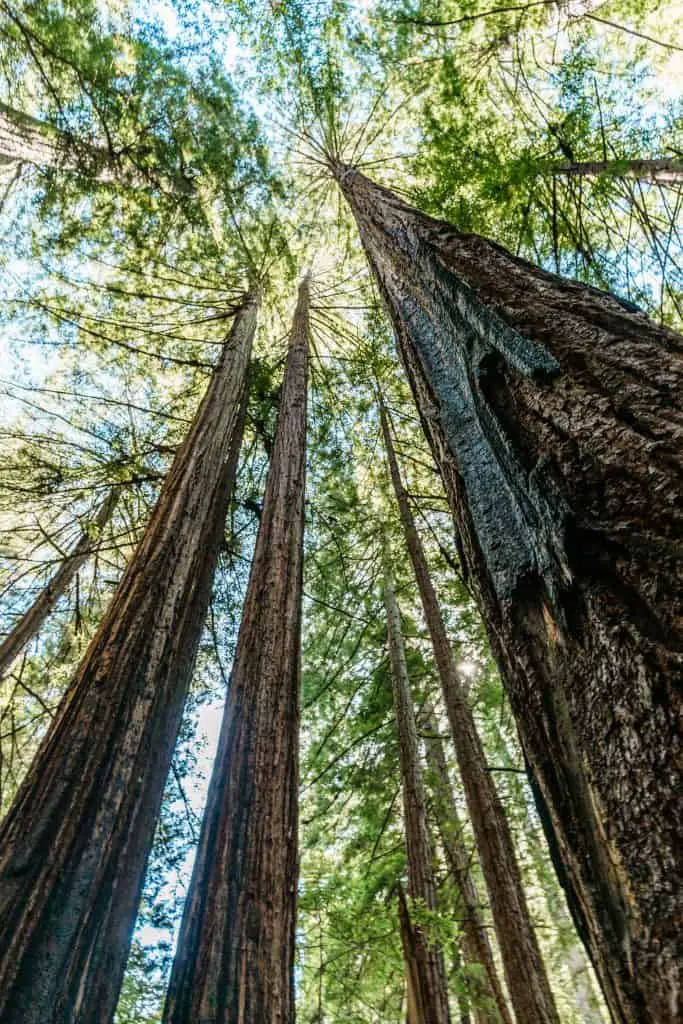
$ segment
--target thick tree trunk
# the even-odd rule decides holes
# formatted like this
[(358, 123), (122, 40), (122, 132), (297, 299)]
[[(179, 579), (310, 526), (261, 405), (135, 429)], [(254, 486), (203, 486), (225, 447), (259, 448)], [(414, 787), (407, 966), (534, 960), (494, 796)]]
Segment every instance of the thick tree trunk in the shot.
[(656, 159), (635, 159), (571, 162), (554, 165), (551, 170), (555, 174), (569, 176), (602, 177), (624, 177), (661, 184), (672, 184), (683, 183), (683, 161), (670, 158), (660, 158)]
[(485, 755), (456, 665), (422, 546), (401, 480), (385, 408), (381, 405), (380, 414), (390, 473), (434, 651), (461, 777), (487, 889), (510, 997), (518, 1019), (526, 1024), (548, 1024), (559, 1021), (552, 994), (528, 909), (522, 880), (506, 815), (489, 772)]
[(294, 1020), (294, 967), (297, 878), (298, 755), (300, 655), (310, 285), (308, 276), (301, 285), (291, 335), (273, 453), (214, 769), (163, 1018), (169, 1024), (291, 1024)]
[(120, 160), (106, 148), (83, 142), (31, 116), (0, 103), (0, 166), (16, 167), (26, 165), (42, 168), (53, 168), (77, 174), (101, 184), (117, 184), (134, 188), (154, 187), (168, 190), (179, 195), (193, 195), (195, 190), (192, 182), (178, 174), (168, 175), (152, 169), (141, 170), (128, 159)]
[(472, 991), (474, 1005), (473, 1010), (477, 1024), (512, 1024), (512, 1019), (495, 963), (485, 924), (479, 910), (481, 904), (470, 869), (468, 852), (462, 840), (461, 826), (448, 772), (444, 750), (433, 713), (427, 707), (425, 719), (426, 735), (424, 741), (428, 765), (432, 774), (439, 830), (448, 865), (458, 889), (463, 917), (463, 947), (466, 963), (481, 965), (484, 975)]
[(117, 488), (113, 488), (100, 507), (91, 524), (83, 530), (79, 539), (71, 552), (66, 556), (53, 576), (0, 645), (0, 678), (6, 673), (15, 659), (38, 633), (57, 602), (67, 591), (75, 575), (99, 545), (102, 532), (112, 516), (120, 493)]
[(516, 719), (546, 833), (577, 927), (589, 950), (614, 1017), (622, 1022), (675, 1020), (680, 1010), (681, 987), (677, 952), (681, 907), (681, 811), (675, 767), (681, 739), (677, 721), (681, 698), (673, 682), (681, 676), (681, 607), (676, 555), (681, 534), (680, 501), (680, 336), (630, 312), (614, 297), (536, 268), (491, 242), (426, 217), (348, 167), (335, 170), (355, 214), (365, 247), (394, 322), (400, 350), (452, 506), (464, 568), (475, 588)]
[(144, 536), (0, 830), (0, 1019), (19, 1024), (106, 1024), (112, 1020), (129, 945), (146, 863), (209, 599), (228, 499), (234, 481), (248, 365), (257, 312), (257, 300), (250, 296), (238, 312), (229, 338), (189, 433), (173, 463)]
[[(397, 726), (407, 861), (408, 894), (412, 902), (432, 912), (437, 910), (436, 887), (433, 870), (433, 855), (428, 830), (422, 767), (420, 761), (418, 740), (399, 612), (388, 566), (385, 559), (384, 588), (394, 709)], [(449, 1024), (450, 1020), (446, 975), (442, 951), (430, 938), (425, 928), (419, 925), (411, 925), (412, 944), (411, 960), (406, 959), (406, 966), (412, 982), (413, 1000), (419, 1008), (418, 1017), (419, 1024)]]

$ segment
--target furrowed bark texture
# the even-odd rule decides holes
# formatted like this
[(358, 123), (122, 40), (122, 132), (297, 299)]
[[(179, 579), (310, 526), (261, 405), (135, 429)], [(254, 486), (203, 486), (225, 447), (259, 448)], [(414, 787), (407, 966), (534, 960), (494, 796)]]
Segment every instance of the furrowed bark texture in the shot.
[[(393, 702), (397, 727), (407, 859), (408, 893), (411, 901), (434, 913), (437, 909), (437, 898), (433, 867), (433, 855), (428, 830), (422, 766), (420, 762), (418, 739), (400, 619), (400, 613), (389, 571), (385, 564), (384, 595), (387, 619)], [(443, 956), (440, 947), (431, 941), (426, 928), (410, 923), (411, 949), (410, 959), (406, 958), (406, 966), (412, 987), (412, 997), (419, 1007), (418, 1019), (421, 1024), (450, 1024), (447, 984)]]
[(273, 453), (214, 769), (163, 1018), (169, 1024), (291, 1024), (294, 1020), (294, 954), (297, 874), (299, 688), (309, 326), (309, 278), (301, 284), (291, 335)]
[(400, 351), (453, 511), (463, 563), (477, 594), (516, 719), (546, 834), (578, 928), (592, 958), (613, 1015), (619, 1021), (671, 1021), (679, 1016), (681, 989), (677, 947), (681, 910), (681, 809), (676, 761), (680, 750), (679, 713), (682, 648), (678, 569), (681, 417), (680, 336), (626, 310), (615, 297), (540, 270), (489, 241), (428, 218), (349, 168), (337, 167), (338, 178), (356, 216), (363, 242), (392, 317)]
[(128, 950), (146, 864), (206, 611), (236, 468), (248, 365), (257, 312), (256, 300), (251, 296), (238, 312), (230, 336), (186, 440), (177, 453), (144, 536), (0, 830), (0, 1019), (15, 1024), (108, 1024), (112, 1020)]
[(151, 187), (162, 187), (179, 194), (193, 195), (195, 190), (192, 182), (181, 175), (166, 175), (150, 168), (140, 169), (129, 160), (121, 161), (106, 148), (78, 140), (46, 123), (0, 103), (0, 166), (16, 167), (24, 164), (41, 168), (53, 168), (78, 174), (101, 184), (117, 184), (134, 188)]
[(75, 575), (99, 545), (102, 532), (112, 516), (120, 493), (118, 489), (112, 489), (89, 526), (83, 530), (81, 536), (71, 552), (64, 559), (56, 572), (31, 605), (21, 617), (7, 637), (0, 645), (0, 678), (6, 673), (15, 659), (38, 633), (57, 602), (67, 591)]
[(484, 976), (477, 985), (472, 986), (473, 1012), (477, 1024), (513, 1024), (501, 982), (499, 978), (485, 924), (480, 912), (481, 902), (470, 869), (469, 853), (462, 840), (462, 830), (449, 776), (446, 759), (436, 720), (430, 708), (426, 708), (425, 724), (427, 732), (424, 742), (428, 765), (432, 776), (439, 830), (448, 866), (458, 888), (462, 913), (463, 947), (466, 963), (482, 965)]
[[(523, 884), (505, 812), (488, 769), (485, 755), (456, 665), (422, 545), (401, 479), (386, 411), (382, 403), (379, 411), (392, 482), (434, 652), (449, 720), (461, 778), (487, 889), (510, 996), (518, 1019), (525, 1022), (557, 1022), (558, 1018), (545, 968), (528, 910)], [(487, 964), (486, 949), (479, 943), (479, 952), (488, 971), (493, 968), (489, 947)], [(497, 977), (494, 970), (489, 979), (495, 991)]]

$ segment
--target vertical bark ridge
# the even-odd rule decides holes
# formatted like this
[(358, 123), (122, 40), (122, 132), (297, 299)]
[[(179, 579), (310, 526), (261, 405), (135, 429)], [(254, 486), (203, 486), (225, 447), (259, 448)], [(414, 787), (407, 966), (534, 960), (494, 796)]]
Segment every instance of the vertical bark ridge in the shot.
[(310, 286), (308, 276), (301, 285), (291, 334), (274, 446), (214, 769), (163, 1018), (169, 1024), (292, 1024), (294, 1017), (294, 956), (297, 868), (299, 690)]
[[(410, 899), (430, 912), (436, 912), (438, 908), (433, 866), (433, 854), (428, 830), (423, 776), (399, 611), (387, 561), (385, 556), (384, 589), (394, 709), (396, 719), (401, 776), (407, 861), (408, 893)], [(420, 1024), (450, 1024), (447, 984), (442, 950), (432, 941), (425, 927), (412, 924), (401, 891), (399, 902), (407, 974), (409, 981), (409, 999), (418, 1006), (417, 1017)]]
[(186, 440), (178, 450), (146, 530), (10, 810), (0, 828), (0, 1018), (18, 1024), (109, 1024), (114, 1014), (150, 846), (208, 604), (241, 437), (247, 371), (257, 315), (257, 298), (250, 295), (238, 311), (232, 329)]
[[(385, 406), (380, 404), (380, 417), (391, 478), (398, 505), (406, 542), (415, 574), (439, 674), (461, 778), (486, 884), (509, 992), (518, 1020), (528, 1024), (558, 1022), (556, 1008), (527, 905), (523, 884), (506, 815), (487, 766), (486, 758), (459, 675), (421, 542), (401, 479)], [(494, 964), (482, 946), (479, 952), (485, 955), (484, 966), (490, 969)], [(495, 972), (488, 978), (495, 991), (497, 980)]]
[(683, 645), (679, 572), (680, 557), (681, 337), (629, 309), (613, 296), (538, 269), (489, 241), (423, 215), (354, 170), (338, 166), (334, 170), (356, 217), (363, 243), (392, 318), (401, 355), (445, 486), (455, 520), (464, 567), (475, 588), (516, 719), (541, 817), (574, 920), (591, 956), (613, 1017), (622, 1022), (675, 1020), (681, 1013), (680, 931), (683, 830), (679, 797), (680, 691)]
[[(426, 706), (424, 720), (427, 733), (424, 742), (428, 765), (432, 774), (442, 841), (450, 871), (458, 887), (463, 916), (463, 949), (467, 963), (482, 965), (484, 976), (474, 990), (474, 1012), (477, 1024), (514, 1024), (496, 967), (485, 924), (480, 912), (481, 903), (469, 865), (469, 856), (461, 838), (461, 826), (448, 772), (446, 759), (436, 720), (430, 706)], [(478, 1008), (483, 1002), (485, 1010)]]
[(63, 560), (55, 573), (0, 645), (0, 678), (6, 673), (21, 652), (39, 632), (57, 602), (67, 591), (74, 577), (90, 556), (98, 547), (104, 530), (112, 516), (120, 495), (120, 489), (115, 487), (109, 493), (98, 509), (97, 513), (88, 527), (82, 530), (81, 535), (71, 551)]

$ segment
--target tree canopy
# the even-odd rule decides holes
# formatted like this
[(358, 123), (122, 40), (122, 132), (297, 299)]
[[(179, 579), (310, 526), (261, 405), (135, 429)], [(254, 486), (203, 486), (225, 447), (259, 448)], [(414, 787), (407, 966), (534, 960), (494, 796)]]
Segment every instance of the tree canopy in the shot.
[[(263, 503), (298, 280), (311, 268), (309, 409), (304, 549), (298, 910), (295, 985), (300, 1024), (398, 1024), (407, 1014), (399, 905), (407, 876), (400, 764), (383, 598), (383, 561), (388, 557), (400, 614), (420, 746), (439, 909), (410, 905), (443, 950), (453, 1020), (479, 1020), (481, 967), (463, 958), (464, 898), (446, 854), (449, 834), (464, 848), (499, 972), (501, 960), (426, 623), (387, 466), (377, 396), (385, 402), (401, 475), (488, 765), (509, 822), (530, 913), (562, 1024), (607, 1021), (607, 1009), (553, 867), (510, 707), (463, 562), (446, 495), (401, 365), (391, 325), (333, 168), (351, 164), (434, 218), (492, 240), (544, 269), (589, 285), (667, 328), (683, 329), (683, 108), (683, 11), (669, 0), (545, 0), (497, 4), (484, 0), (164, 0), (144, 6), (121, 0), (0, 0), (0, 244), (3, 424), (0, 445), (0, 640), (8, 634), (85, 536), (88, 553), (36, 634), (0, 680), (0, 811), (7, 811), (148, 522), (174, 454), (185, 438), (244, 293), (257, 282), (263, 296), (250, 370), (245, 436), (206, 621), (161, 810), (116, 1018), (117, 1024), (159, 1022), (197, 842)], [(437, 729), (458, 816), (445, 809), (427, 747)], [(101, 522), (97, 513), (113, 493), (117, 499)]]

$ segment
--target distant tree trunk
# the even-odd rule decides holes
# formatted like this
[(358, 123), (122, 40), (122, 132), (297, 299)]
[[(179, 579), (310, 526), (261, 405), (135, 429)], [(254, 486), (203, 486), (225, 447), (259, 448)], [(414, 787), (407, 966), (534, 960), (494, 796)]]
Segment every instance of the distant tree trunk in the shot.
[(217, 556), (224, 530), (226, 507), (234, 481), (243, 415), (247, 370), (257, 314), (257, 300), (250, 296), (238, 311), (230, 336), (187, 437), (175, 457), (149, 524), (5, 820), (0, 827), (0, 1019), (17, 1024), (109, 1024), (114, 1014), (147, 860), (208, 603)]
[[(428, 830), (422, 769), (399, 611), (388, 567), (385, 558), (384, 595), (387, 618), (393, 701), (397, 727), (403, 802), (403, 812), (407, 855), (408, 893), (411, 901), (432, 912), (437, 911), (437, 898), (433, 867), (433, 855)], [(421, 925), (411, 925), (411, 959), (405, 961), (412, 982), (413, 1000), (419, 1008), (418, 1017), (419, 1024), (450, 1024), (446, 975), (442, 951)]]
[(116, 154), (103, 147), (78, 140), (46, 123), (0, 103), (0, 166), (17, 167), (21, 165), (58, 169), (75, 173), (101, 184), (118, 184), (136, 188), (159, 187), (182, 195), (193, 195), (195, 191), (193, 183), (179, 174), (170, 175), (151, 168), (142, 170), (134, 165), (130, 158), (119, 160)]
[(522, 880), (506, 815), (488, 769), (485, 755), (456, 665), (428, 568), (424, 552), (401, 480), (384, 403), (379, 409), (391, 477), (433, 647), (468, 809), (487, 888), (510, 997), (518, 1019), (526, 1024), (558, 1022), (557, 1012), (528, 909)]
[(294, 966), (297, 881), (298, 759), (300, 656), (310, 284), (307, 276), (301, 285), (291, 335), (272, 457), (215, 764), (163, 1018), (168, 1024), (291, 1024), (294, 1020)]
[(661, 184), (670, 184), (683, 183), (683, 161), (670, 158), (660, 158), (656, 159), (635, 159), (571, 162), (554, 165), (551, 170), (555, 174), (569, 176), (602, 177), (624, 177)]
[[(432, 775), (439, 829), (447, 862), (458, 889), (463, 913), (463, 944), (466, 963), (480, 964), (486, 974), (473, 990), (475, 1018), (478, 1024), (496, 1023), (513, 1024), (496, 967), (485, 924), (479, 911), (480, 901), (470, 869), (468, 852), (462, 841), (460, 821), (451, 785), (444, 751), (437, 724), (431, 709), (427, 707), (424, 721), (427, 732), (424, 741), (428, 765)], [(487, 1008), (482, 1011), (480, 1004)]]
[(100, 544), (102, 532), (113, 514), (120, 492), (118, 488), (113, 488), (100, 506), (96, 515), (90, 524), (83, 530), (79, 539), (71, 552), (64, 558), (56, 572), (0, 645), (0, 678), (5, 674), (15, 659), (38, 633), (57, 602), (67, 591), (75, 575)]
[(463, 567), (475, 589), (516, 718), (542, 820), (575, 922), (590, 954), (616, 1021), (669, 1021), (677, 1017), (681, 991), (677, 943), (683, 851), (678, 786), (673, 768), (680, 747), (679, 694), (673, 681), (681, 677), (681, 603), (676, 563), (680, 540), (680, 424), (681, 368), (676, 356), (682, 338), (629, 311), (613, 296), (542, 271), (482, 237), (464, 234), (415, 210), (349, 167), (334, 168), (358, 222), (363, 242), (393, 320), (400, 351), (453, 510)]

